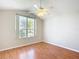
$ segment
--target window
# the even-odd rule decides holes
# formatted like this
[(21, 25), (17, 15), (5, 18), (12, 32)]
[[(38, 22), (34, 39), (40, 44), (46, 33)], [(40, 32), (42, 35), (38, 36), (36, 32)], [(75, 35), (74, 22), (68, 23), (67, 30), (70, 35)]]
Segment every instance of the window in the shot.
[(35, 33), (35, 19), (33, 18), (28, 17), (24, 16), (17, 16), (16, 19), (17, 20), (16, 23), (18, 23), (16, 27), (18, 26), (18, 30), (19, 38), (25, 38), (30, 37), (34, 37)]

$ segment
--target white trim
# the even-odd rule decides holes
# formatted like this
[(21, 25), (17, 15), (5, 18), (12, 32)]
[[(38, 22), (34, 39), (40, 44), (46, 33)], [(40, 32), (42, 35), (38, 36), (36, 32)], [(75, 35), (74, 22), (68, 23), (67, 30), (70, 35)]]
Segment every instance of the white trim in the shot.
[(17, 48), (29, 45), (37, 43), (44, 42), (50, 44), (61, 47), (72, 51), (79, 53), (79, 51), (71, 48), (65, 47), (61, 45), (49, 42), (43, 41), (40, 41), (36, 42), (28, 43), (26, 44), (14, 47), (12, 47), (0, 50), (1, 51), (3, 51), (11, 49)]
[(39, 41), (35, 42), (27, 43), (26, 44), (14, 47), (13, 47), (2, 49), (0, 51), (5, 51), (11, 49), (17, 48), (25, 46), (34, 44), (42, 42), (43, 41)]
[(61, 47), (62, 48), (64, 48), (75, 52), (79, 53), (79, 51), (78, 50), (66, 47), (65, 46), (54, 43), (43, 41), (46, 43), (50, 44)]

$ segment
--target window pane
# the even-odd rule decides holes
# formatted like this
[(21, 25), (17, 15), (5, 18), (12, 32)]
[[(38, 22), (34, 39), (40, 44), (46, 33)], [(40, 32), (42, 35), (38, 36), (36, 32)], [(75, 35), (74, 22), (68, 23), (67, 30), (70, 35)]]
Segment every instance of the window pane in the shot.
[(19, 37), (22, 38), (26, 37), (26, 17), (20, 16), (19, 17)]
[(26, 18), (27, 17), (19, 16), (19, 29), (26, 29)]
[(32, 18), (28, 18), (28, 37), (33, 37), (34, 35), (34, 19)]
[(34, 37), (34, 30), (30, 30), (29, 28), (28, 33), (28, 37)]
[(34, 29), (34, 19), (32, 18), (28, 18), (28, 29)]
[(23, 29), (19, 31), (19, 38), (26, 38), (26, 30)]

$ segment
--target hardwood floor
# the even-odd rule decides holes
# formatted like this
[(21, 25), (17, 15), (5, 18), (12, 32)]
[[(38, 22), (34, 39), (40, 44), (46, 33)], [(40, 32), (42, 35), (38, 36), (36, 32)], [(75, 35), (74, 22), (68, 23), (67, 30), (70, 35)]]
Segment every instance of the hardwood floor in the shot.
[(0, 59), (79, 59), (79, 53), (74, 52), (66, 49), (55, 46), (50, 44), (44, 43), (40, 42), (42, 43), (39, 43), (35, 44), (22, 47), (18, 48), (5, 51), (1, 52), (0, 53)]

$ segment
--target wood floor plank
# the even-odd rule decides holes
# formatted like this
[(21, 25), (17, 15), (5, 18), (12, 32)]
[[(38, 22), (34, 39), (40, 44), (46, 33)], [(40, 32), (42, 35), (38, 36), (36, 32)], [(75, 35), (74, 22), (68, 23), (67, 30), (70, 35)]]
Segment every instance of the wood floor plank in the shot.
[(54, 45), (49, 44), (41, 42), (42, 43), (39, 43), (35, 44), (22, 47), (18, 48), (5, 51), (1, 52), (0, 53), (0, 59), (79, 59), (79, 53), (72, 51), (62, 48), (58, 47)]

